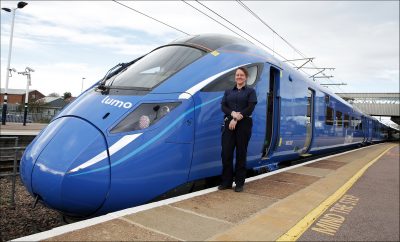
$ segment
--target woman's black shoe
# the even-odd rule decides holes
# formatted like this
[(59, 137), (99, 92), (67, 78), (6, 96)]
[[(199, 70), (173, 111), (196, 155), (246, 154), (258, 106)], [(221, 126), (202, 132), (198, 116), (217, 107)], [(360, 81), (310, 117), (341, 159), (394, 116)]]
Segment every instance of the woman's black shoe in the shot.
[(234, 192), (242, 192), (243, 190), (243, 186), (236, 186), (234, 190), (236, 191)]
[(231, 189), (232, 187), (233, 186), (223, 185), (219, 185), (218, 188), (218, 190), (222, 190)]

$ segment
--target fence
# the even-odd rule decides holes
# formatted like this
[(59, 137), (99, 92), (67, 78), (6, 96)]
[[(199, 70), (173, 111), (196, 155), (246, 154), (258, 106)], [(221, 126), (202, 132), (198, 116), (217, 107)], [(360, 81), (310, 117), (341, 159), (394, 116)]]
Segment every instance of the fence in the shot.
[[(12, 183), (10, 201), (11, 206), (15, 208), (15, 195), (16, 183), (16, 179), (19, 174), (18, 169), (18, 159), (17, 161), (18, 152), (21, 151), (25, 150), (26, 147), (20, 147), (18, 146), (19, 138), (17, 137), (0, 137), (0, 141), (1, 139), (3, 144), (4, 142), (5, 144), (4, 140), (14, 140), (14, 146), (12, 147), (0, 147), (1, 155), (0, 154), (0, 159), (1, 167), (4, 168), (5, 172), (0, 173), (0, 177), (10, 177), (11, 175)], [(11, 167), (8, 165), (11, 160), (12, 162), (12, 171), (8, 171)]]
[[(28, 113), (27, 116), (27, 123), (49, 123), (50, 121), (55, 115), (50, 115), (42, 113)], [(8, 112), (6, 116), (6, 122), (13, 122), (22, 123), (23, 121), (23, 112)]]

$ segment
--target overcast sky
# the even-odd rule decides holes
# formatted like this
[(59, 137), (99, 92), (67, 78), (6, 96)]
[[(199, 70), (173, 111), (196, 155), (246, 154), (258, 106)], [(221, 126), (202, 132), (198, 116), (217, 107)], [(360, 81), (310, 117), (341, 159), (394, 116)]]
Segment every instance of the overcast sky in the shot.
[[(155, 48), (185, 35), (130, 10), (112, 1), (28, 1), (28, 6), (17, 10), (15, 23), (11, 67), (23, 72), (27, 65), (34, 69), (31, 88), (38, 90), (46, 95), (55, 92), (62, 94), (67, 91), (72, 92), (73, 96), (79, 95), (83, 76), (85, 88), (102, 78), (109, 68), (120, 62), (126, 62)], [(326, 71), (325, 74), (335, 76), (332, 80), (320, 80), (321, 83), (334, 83), (345, 82), (348, 86), (330, 87), (334, 92), (399, 92), (399, 1), (320, 1), (291, 2), (257, 1), (248, 1), (244, 3), (288, 41), (308, 57), (315, 57), (314, 63), (319, 67), (335, 67), (336, 71)], [(234, 34), (181, 1), (148, 1), (144, 2), (124, 1), (123, 3), (169, 24), (190, 34), (215, 33)], [(201, 2), (215, 11), (288, 59), (301, 58), (295, 51), (274, 35), (271, 31), (234, 1), (210, 2)], [(4, 88), (11, 21), (11, 14), (1, 10), (1, 87)], [(14, 74), (10, 79), (9, 88), (25, 88), (26, 76)], [(1, 7), (14, 8), (18, 2), (1, 1)], [(189, 2), (194, 6), (223, 21), (196, 2)], [(311, 70), (306, 71), (313, 74)]]

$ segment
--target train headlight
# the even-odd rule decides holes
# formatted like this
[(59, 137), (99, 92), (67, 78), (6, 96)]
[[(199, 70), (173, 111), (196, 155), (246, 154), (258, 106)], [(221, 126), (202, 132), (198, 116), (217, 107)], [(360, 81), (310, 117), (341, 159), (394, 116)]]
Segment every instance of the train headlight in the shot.
[(180, 102), (172, 102), (168, 103), (143, 103), (132, 112), (113, 128), (110, 132), (113, 133), (127, 132), (144, 129), (149, 127), (156, 123), (164, 117), (175, 108), (180, 105)]

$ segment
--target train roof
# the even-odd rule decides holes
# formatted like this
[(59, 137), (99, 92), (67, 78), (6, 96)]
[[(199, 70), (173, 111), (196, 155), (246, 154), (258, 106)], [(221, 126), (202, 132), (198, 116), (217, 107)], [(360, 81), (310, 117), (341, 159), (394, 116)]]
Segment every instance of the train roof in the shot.
[(246, 41), (242, 39), (233, 36), (221, 34), (215, 34), (209, 33), (211, 34), (192, 35), (177, 39), (170, 43), (171, 44), (179, 44), (192, 46), (203, 49), (204, 50), (208, 52), (210, 52), (225, 46), (235, 44), (241, 44), (248, 45), (250, 44)]

